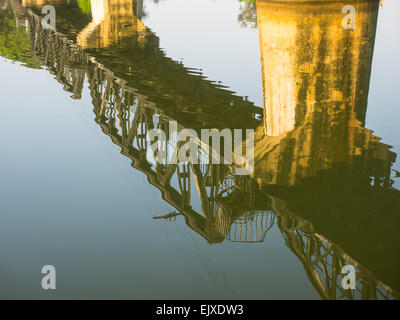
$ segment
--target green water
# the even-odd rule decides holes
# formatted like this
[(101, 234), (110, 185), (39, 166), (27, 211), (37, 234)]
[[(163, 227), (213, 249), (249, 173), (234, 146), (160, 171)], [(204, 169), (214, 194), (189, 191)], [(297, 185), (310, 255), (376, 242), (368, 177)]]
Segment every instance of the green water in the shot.
[[(356, 1), (294, 2), (215, 0), (116, 1), (112, 0), (27, 2), (0, 0), (0, 107), (2, 122), (0, 129), (0, 298), (87, 299), (397, 299), (400, 291), (400, 192), (398, 83), (400, 44), (397, 38), (399, 1)], [(150, 146), (148, 132), (153, 129), (169, 130), (169, 122), (176, 121), (179, 130), (192, 129), (200, 136), (201, 129), (254, 129), (254, 163), (249, 174), (239, 175), (232, 164), (213, 164), (211, 158), (203, 157), (200, 163), (154, 164), (146, 156)], [(56, 7), (56, 31), (42, 29), (40, 10), (45, 3)], [(357, 270), (356, 289), (343, 289), (341, 268), (349, 263)], [(56, 270), (56, 290), (42, 290), (42, 266), (53, 265)], [(342, 28), (343, 4), (352, 5), (356, 11), (355, 29)]]

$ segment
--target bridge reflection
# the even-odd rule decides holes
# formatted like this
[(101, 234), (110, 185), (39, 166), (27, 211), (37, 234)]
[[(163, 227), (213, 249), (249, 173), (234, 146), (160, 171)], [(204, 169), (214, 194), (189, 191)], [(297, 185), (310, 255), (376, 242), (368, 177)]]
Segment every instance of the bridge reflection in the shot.
[[(400, 205), (400, 192), (394, 188), (390, 173), (396, 155), (364, 126), (379, 1), (345, 1), (356, 6), (358, 26), (353, 32), (341, 28), (341, 10), (335, 2), (321, 4), (296, 2), (257, 1), (257, 19), (260, 41), (264, 104), (262, 109), (218, 84), (208, 80), (200, 73), (168, 58), (159, 46), (158, 37), (142, 23), (137, 13), (142, 11), (142, 1), (91, 0), (92, 17), (70, 13), (78, 8), (74, 1), (50, 1), (57, 9), (57, 31), (42, 29), (38, 13), (43, 1), (22, 2), (9, 0), (14, 16), (25, 19), (33, 50), (42, 63), (75, 99), (81, 97), (85, 78), (89, 84), (96, 122), (110, 139), (121, 148), (121, 153), (132, 160), (132, 166), (146, 175), (149, 182), (160, 190), (163, 199), (175, 208), (176, 212), (156, 219), (172, 219), (182, 214), (188, 226), (211, 243), (227, 241), (262, 243), (271, 227), (278, 227), (290, 249), (301, 261), (311, 282), (323, 299), (343, 298), (384, 299), (398, 298), (400, 284), (398, 275), (399, 263), (398, 209)], [(146, 155), (151, 145), (147, 137), (149, 130), (160, 128), (168, 134), (170, 121), (177, 121), (178, 129), (191, 128), (198, 132), (203, 128), (252, 128), (256, 132), (254, 173), (250, 176), (237, 176), (229, 165), (213, 165), (210, 154), (204, 154), (198, 164), (190, 163), (167, 164), (147, 162)], [(357, 267), (357, 291), (343, 290), (340, 284), (342, 265), (350, 263)]]

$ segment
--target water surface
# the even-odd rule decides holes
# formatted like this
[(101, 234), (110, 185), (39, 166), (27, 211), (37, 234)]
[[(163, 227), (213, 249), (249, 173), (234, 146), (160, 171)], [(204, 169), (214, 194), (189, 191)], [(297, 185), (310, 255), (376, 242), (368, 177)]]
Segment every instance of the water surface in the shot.
[[(147, 1), (135, 0), (0, 0), (0, 83), (2, 122), (0, 129), (0, 298), (8, 298), (219, 299), (393, 299), (399, 297), (400, 238), (399, 140), (397, 78), (400, 71), (400, 45), (395, 33), (400, 23), (395, 15), (400, 8), (398, 1), (337, 1), (302, 3), (259, 0), (255, 2), (182, 0)], [(254, 129), (254, 173), (237, 176), (231, 165), (215, 164), (207, 157), (199, 163), (175, 164), (150, 163), (145, 156), (150, 144), (147, 133), (156, 127), (167, 132), (169, 121), (176, 121), (179, 129), (188, 128), (199, 132), (203, 128)], [(57, 290), (44, 291), (41, 287), (41, 267), (50, 263), (57, 269)], [(348, 263), (357, 269), (357, 289), (343, 290), (341, 268)], [(56, 8), (56, 30), (43, 30), (41, 8), (48, 3)], [(342, 25), (344, 3), (356, 7), (356, 29), (345, 30)]]

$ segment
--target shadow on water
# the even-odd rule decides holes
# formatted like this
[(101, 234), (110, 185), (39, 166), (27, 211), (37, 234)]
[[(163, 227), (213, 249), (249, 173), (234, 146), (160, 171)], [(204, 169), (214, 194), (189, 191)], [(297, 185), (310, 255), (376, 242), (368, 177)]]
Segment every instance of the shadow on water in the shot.
[[(132, 166), (146, 175), (149, 183), (161, 190), (163, 200), (175, 207), (176, 211), (155, 219), (173, 220), (178, 216), (184, 215), (187, 226), (211, 243), (230, 241), (249, 243), (264, 242), (269, 228), (277, 224), (288, 247), (300, 260), (311, 283), (323, 299), (387, 299), (398, 298), (400, 257), (399, 213), (400, 191), (394, 188), (391, 174), (396, 155), (364, 126), (378, 13), (378, 1), (343, 1), (357, 8), (357, 28), (349, 31), (341, 26), (342, 15), (335, 1), (294, 2), (257, 1), (249, 15), (259, 32), (263, 89), (263, 107), (258, 107), (219, 84), (205, 78), (199, 70), (188, 68), (168, 57), (159, 46), (159, 39), (141, 20), (144, 2), (127, 0), (92, 0), (90, 4), (66, 0), (41, 1), (37, 0), (0, 0), (1, 35), (26, 27), (27, 37), (21, 42), (31, 54), (31, 62), (18, 53), (20, 47), (11, 48), (5, 37), (0, 46), (8, 48), (7, 58), (21, 61), (30, 67), (44, 66), (76, 100), (81, 97), (85, 80), (89, 83), (95, 121), (112, 141), (121, 148), (121, 153), (132, 160)], [(231, 165), (214, 164), (209, 154), (201, 154), (199, 163), (153, 164), (145, 159), (150, 146), (147, 134), (151, 129), (161, 129), (168, 133), (170, 121), (177, 121), (177, 129), (190, 128), (199, 133), (202, 128), (255, 129), (254, 172), (246, 176), (236, 175)], [(57, 8), (57, 31), (41, 29), (40, 7), (50, 3)], [(342, 290), (342, 266), (349, 263), (357, 268), (357, 290)], [(201, 209), (195, 210), (194, 199), (199, 200)], [(175, 148), (180, 149), (183, 143), (175, 142)], [(10, 26), (11, 17), (16, 24)], [(164, 145), (166, 151), (172, 145)]]

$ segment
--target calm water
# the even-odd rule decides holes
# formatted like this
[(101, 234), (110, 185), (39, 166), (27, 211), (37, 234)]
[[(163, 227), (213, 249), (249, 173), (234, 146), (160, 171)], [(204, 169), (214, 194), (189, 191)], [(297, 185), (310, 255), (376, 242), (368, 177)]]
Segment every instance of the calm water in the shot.
[[(360, 299), (398, 299), (400, 290), (400, 163), (397, 155), (400, 151), (398, 76), (400, 72), (399, 1), (344, 1), (279, 3), (275, 1), (240, 2), (231, 0), (0, 0), (0, 123), (0, 298), (151, 298)], [(200, 163), (154, 164), (145, 159), (150, 144), (147, 133), (156, 127), (167, 131), (169, 121), (176, 121), (179, 129), (254, 129), (254, 171), (249, 175), (237, 175), (230, 164), (214, 164), (206, 155)], [(45, 291), (41, 286), (41, 267), (48, 264), (56, 267), (57, 289)], [(41, 28), (41, 9), (46, 3), (56, 7), (56, 31)], [(341, 268), (348, 263), (357, 269), (356, 290), (343, 290)], [(353, 5), (356, 10), (356, 29), (343, 29), (343, 4)]]

